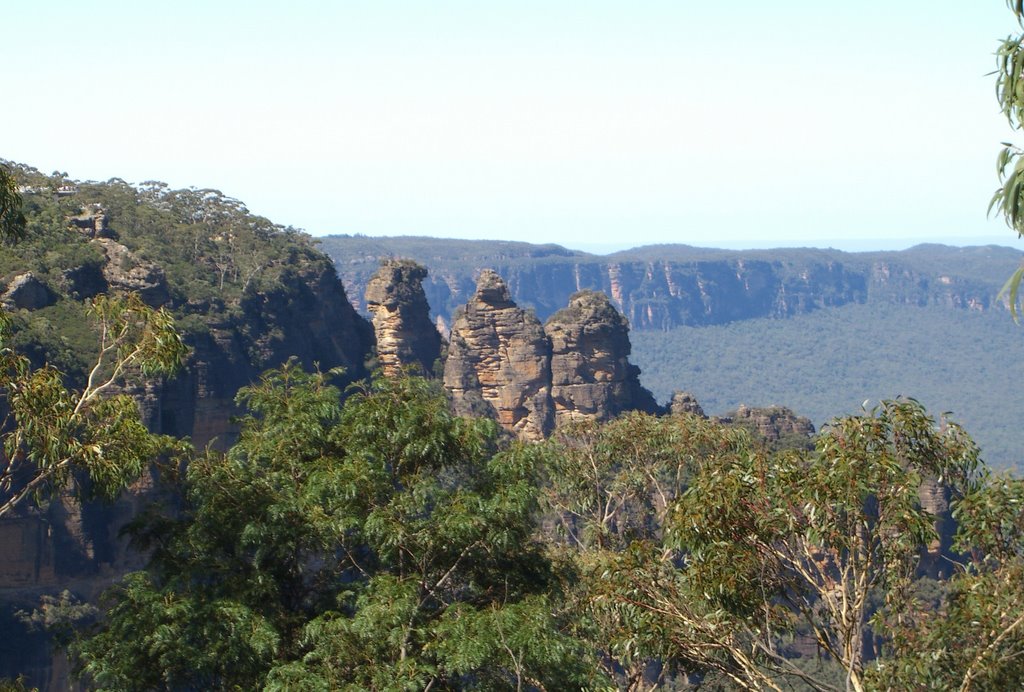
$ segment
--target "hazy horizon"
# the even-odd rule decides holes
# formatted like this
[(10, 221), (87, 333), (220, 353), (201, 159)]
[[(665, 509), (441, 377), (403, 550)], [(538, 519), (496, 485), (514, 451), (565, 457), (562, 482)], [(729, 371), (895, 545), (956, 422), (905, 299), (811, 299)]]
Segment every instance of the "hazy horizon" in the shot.
[(346, 236), (363, 236), (369, 238), (435, 238), (439, 240), (457, 240), (471, 242), (527, 242), (538, 245), (553, 244), (572, 250), (598, 255), (605, 255), (652, 245), (675, 244), (707, 249), (735, 250), (733, 251), (805, 248), (832, 249), (847, 252), (899, 251), (923, 244), (937, 244), (955, 247), (968, 247), (993, 245), (1024, 251), (1014, 243), (1015, 239), (1010, 231), (1003, 235), (981, 236), (976, 237), (962, 236), (943, 237), (931, 239), (926, 238), (902, 237), (850, 239), (832, 238), (819, 241), (803, 242), (767, 239), (760, 243), (728, 242), (717, 244), (657, 242), (637, 244), (628, 242), (608, 243), (587, 243), (583, 242), (565, 243), (552, 239), (542, 243), (521, 240), (515, 237), (499, 238), (466, 237), (460, 238), (405, 233), (381, 235), (334, 233), (326, 233), (317, 237)]
[(721, 4), (659, 1), (633, 5), (604, 0), (561, 3), (381, 2), (203, 3), (187, 0), (169, 5), (55, 0), (44, 4), (19, 3), (8, 10), (9, 92), (25, 96), (0, 115), (7, 138), (0, 157), (86, 179), (164, 180), (173, 187), (212, 187), (244, 202), (255, 213), (311, 233), (499, 238), (599, 248), (671, 242), (720, 247), (762, 247), (766, 244), (863, 247), (859, 238), (905, 243), (1014, 235), (984, 213), (997, 182), (993, 165), (1001, 142), (1014, 135), (1000, 116), (991, 75), (998, 41), (1017, 26), (1003, 3), (865, 2), (854, 5), (794, 0)]

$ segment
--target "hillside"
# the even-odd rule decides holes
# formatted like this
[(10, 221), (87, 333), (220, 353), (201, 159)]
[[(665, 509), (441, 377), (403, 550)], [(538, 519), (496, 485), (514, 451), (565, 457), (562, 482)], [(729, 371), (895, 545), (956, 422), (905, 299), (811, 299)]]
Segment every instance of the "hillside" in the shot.
[[(174, 190), (154, 180), (135, 186), (117, 178), (104, 182), (71, 180), (64, 174), (45, 175), (29, 166), (12, 165), (22, 193), (28, 225), (28, 239), (6, 248), (0, 258), (0, 297), (16, 319), (16, 346), (78, 378), (92, 359), (96, 344), (85, 317), (86, 299), (111, 290), (135, 290), (150, 304), (172, 310), (193, 351), (187, 374), (163, 386), (158, 407), (150, 424), (165, 433), (191, 437), (200, 445), (225, 432), (235, 391), (262, 371), (294, 355), (307, 365), (345, 366), (353, 378), (363, 375), (363, 362), (372, 345), (369, 324), (354, 313), (329, 261), (306, 235), (251, 214), (241, 202), (209, 189)], [(195, 406), (205, 403), (219, 407), (215, 422), (195, 413)]]
[[(237, 434), (235, 397), (240, 387), (251, 384), (261, 372), (294, 356), (305, 366), (344, 367), (349, 380), (363, 376), (372, 344), (371, 326), (352, 309), (330, 260), (306, 236), (249, 213), (243, 204), (214, 190), (174, 190), (153, 181), (136, 186), (117, 179), (104, 182), (72, 180), (65, 174), (46, 175), (30, 167), (8, 164), (17, 179), (29, 228), (26, 239), (0, 249), (0, 301), (14, 321), (13, 346), (38, 363), (51, 362), (78, 383), (95, 357), (98, 340), (87, 316), (87, 299), (105, 292), (136, 291), (147, 304), (171, 309), (191, 351), (182, 373), (169, 380), (149, 379), (127, 391), (137, 400), (144, 423), (153, 431), (190, 439), (198, 447), (226, 448)], [(40, 636), (27, 631), (12, 613), (37, 606), (38, 596), (72, 586), (76, 592), (92, 598), (117, 575), (139, 565), (141, 555), (129, 551), (118, 529), (140, 512), (155, 481), (147, 476), (115, 504), (56, 501), (35, 506), (27, 503), (0, 521), (0, 677), (25, 671), (54, 689), (67, 689), (66, 671), (56, 664)]]

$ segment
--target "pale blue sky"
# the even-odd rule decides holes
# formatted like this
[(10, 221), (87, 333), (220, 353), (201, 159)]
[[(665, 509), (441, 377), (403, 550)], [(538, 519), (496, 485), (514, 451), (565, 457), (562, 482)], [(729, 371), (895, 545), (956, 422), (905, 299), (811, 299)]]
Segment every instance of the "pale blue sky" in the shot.
[(164, 180), (174, 186), (214, 187), (245, 202), (253, 211), (313, 233), (409, 234), (551, 242), (587, 248), (669, 242), (725, 246), (810, 245), (857, 248), (939, 241), (1017, 243), (1015, 235), (984, 215), (995, 181), (994, 162), (1000, 141), (1013, 136), (997, 114), (991, 72), (997, 40), (1015, 27), (1003, 0), (744, 1), (430, 2), (132, 2), (51, 0), (4, 9), (6, 58), (0, 156), (84, 179)]

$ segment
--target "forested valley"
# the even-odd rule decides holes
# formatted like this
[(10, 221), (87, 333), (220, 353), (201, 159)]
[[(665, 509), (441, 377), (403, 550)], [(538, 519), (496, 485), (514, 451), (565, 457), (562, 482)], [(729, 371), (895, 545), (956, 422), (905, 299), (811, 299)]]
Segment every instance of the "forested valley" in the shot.
[(854, 413), (900, 394), (917, 399), (934, 412), (949, 412), (969, 430), (991, 466), (1020, 473), (1024, 450), (1012, 418), (1024, 404), (1024, 391), (1016, 385), (1024, 375), (1020, 361), (1008, 355), (1019, 351), (1021, 331), (1005, 311), (982, 313), (950, 310), (942, 307), (881, 304), (832, 308), (783, 320), (767, 318), (706, 327), (678, 327), (670, 331), (633, 331), (633, 359), (642, 369), (641, 379), (661, 401), (681, 385), (694, 394), (708, 413), (726, 413), (741, 405), (785, 405), (809, 418), (819, 427), (834, 417)]

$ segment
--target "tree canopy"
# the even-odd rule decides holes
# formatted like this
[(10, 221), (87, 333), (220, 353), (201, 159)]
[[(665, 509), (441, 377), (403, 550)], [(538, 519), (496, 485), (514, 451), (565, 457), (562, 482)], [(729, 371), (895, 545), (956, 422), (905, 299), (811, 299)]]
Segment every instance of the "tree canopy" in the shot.
[(25, 236), (27, 223), (26, 218), (21, 208), (22, 204), (22, 198), (18, 191), (16, 182), (12, 174), (2, 166), (0, 166), (0, 242), (19, 240)]
[(110, 611), (101, 628), (74, 648), (82, 671), (100, 689), (465, 689), (580, 689), (596, 678), (586, 646), (566, 634), (559, 603), (559, 572), (534, 536), (533, 513), (537, 505), (537, 456), (527, 447), (499, 445), (493, 422), (453, 417), (435, 384), (419, 379), (378, 380), (352, 393), (343, 406), (326, 373), (306, 373), (288, 364), (238, 395), (248, 408), (239, 442), (225, 455), (210, 453), (194, 460), (187, 471), (185, 515), (150, 519), (136, 527), (135, 537), (154, 554), (148, 570), (128, 575), (110, 597)]

